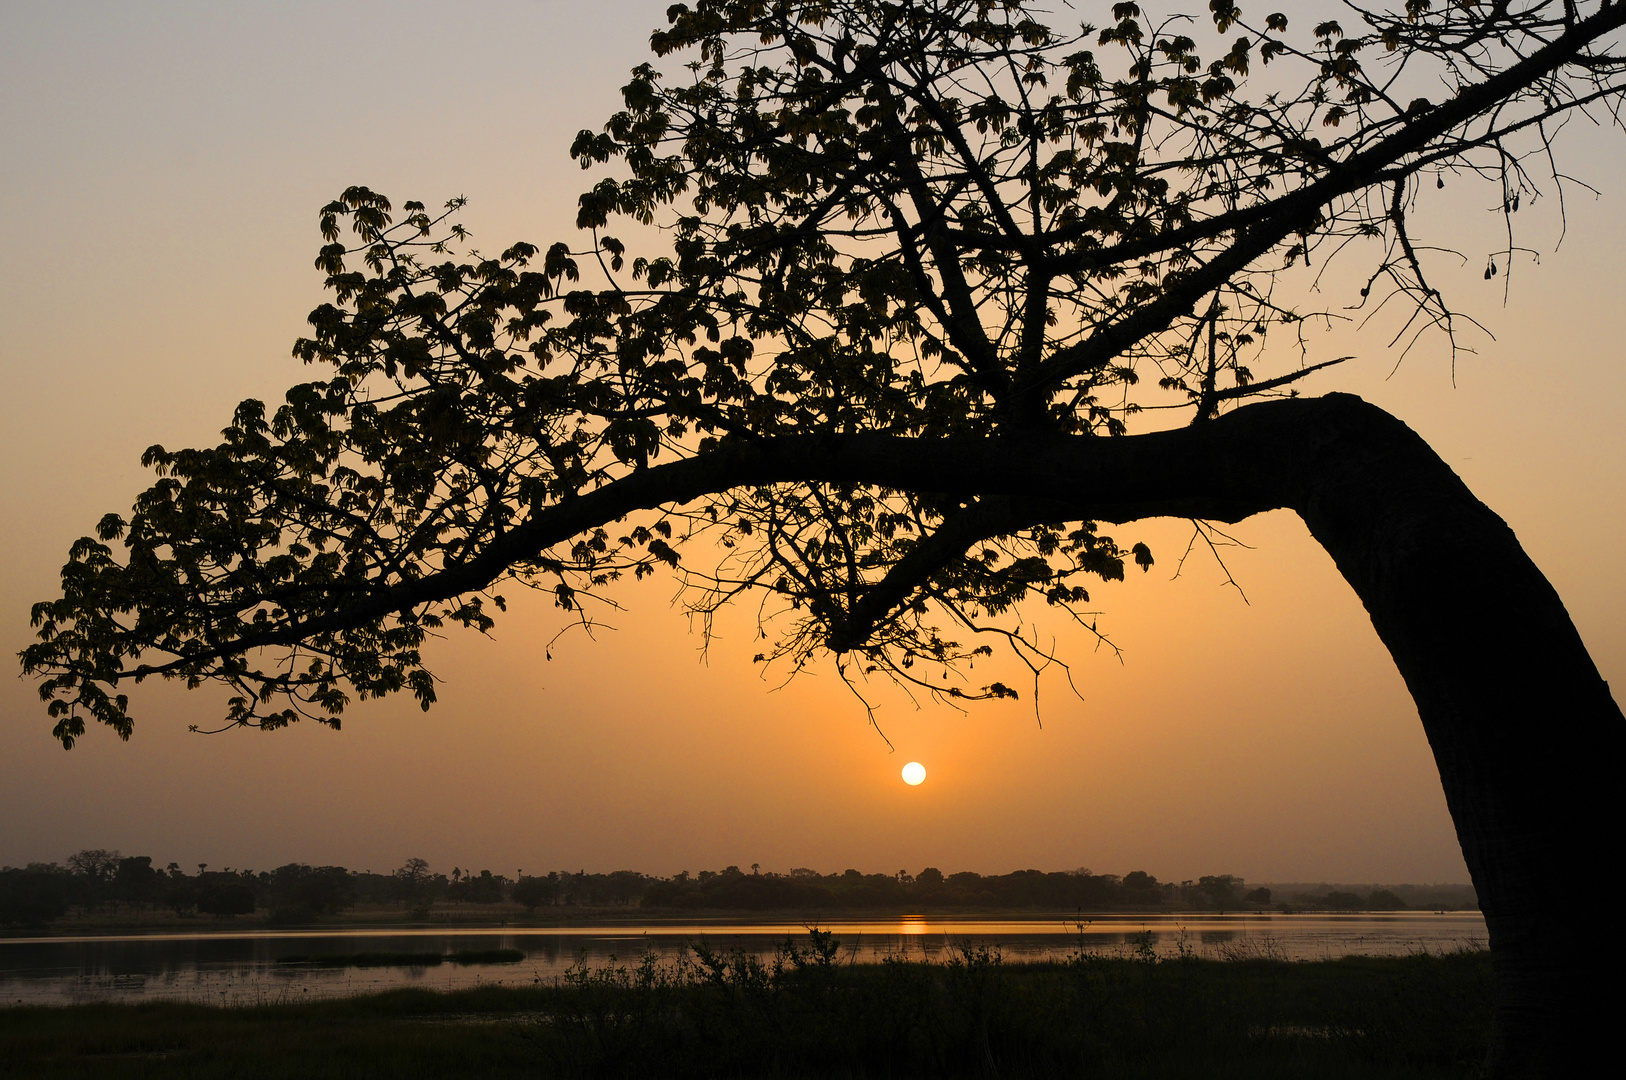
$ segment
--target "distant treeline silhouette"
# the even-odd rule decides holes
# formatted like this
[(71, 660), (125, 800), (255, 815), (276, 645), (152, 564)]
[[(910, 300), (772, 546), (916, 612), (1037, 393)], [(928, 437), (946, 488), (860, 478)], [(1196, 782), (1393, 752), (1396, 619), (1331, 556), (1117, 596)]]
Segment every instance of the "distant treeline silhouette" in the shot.
[[(1272, 890), (1266, 887), (1248, 888), (1241, 877), (1230, 875), (1203, 876), (1194, 881), (1164, 882), (1141, 870), (1122, 875), (1024, 870), (997, 876), (963, 872), (946, 875), (931, 866), (917, 873), (867, 874), (851, 869), (835, 875), (797, 868), (786, 875), (742, 871), (732, 865), (719, 872), (704, 871), (692, 877), (686, 873), (648, 883), (641, 900), (644, 907), (682, 909), (710, 908), (755, 910), (836, 909), (860, 910), (945, 909), (1039, 909), (1055, 911), (1154, 910), (1233, 910), (1273, 906)], [(1288, 903), (1358, 910), (1402, 910), (1410, 905), (1392, 890), (1377, 889), (1365, 894), (1333, 892), (1327, 897), (1296, 897)]]
[(735, 867), (662, 878), (627, 870), (608, 873), (560, 872), (511, 878), (488, 870), (435, 872), (424, 859), (413, 858), (389, 875), (293, 862), (270, 871), (199, 868), (191, 875), (174, 863), (159, 869), (149, 856), (123, 857), (116, 851), (87, 848), (64, 862), (0, 868), (0, 927), (38, 927), (69, 914), (170, 911), (179, 916), (231, 917), (263, 912), (272, 923), (304, 924), (358, 906), (396, 906), (415, 917), (427, 917), (436, 905), (520, 905), (530, 913), (559, 908), (642, 908), (677, 912), (705, 909), (756, 911), (1048, 910), (1053, 911), (1288, 909), (1389, 910), (1477, 906), (1471, 888), (1463, 886), (1330, 887), (1250, 888), (1236, 875), (1203, 876), (1194, 881), (1162, 882), (1142, 870), (1123, 875), (1025, 870), (1002, 875), (946, 874), (929, 867), (917, 873), (865, 874), (853, 869), (825, 875), (802, 867), (785, 874)]
[(64, 865), (45, 863), (0, 869), (0, 926), (42, 925), (75, 910), (85, 912), (172, 910), (176, 915), (240, 916), (263, 910), (273, 922), (304, 923), (358, 906), (398, 904), (411, 909), (424, 909), (437, 900), (491, 905), (509, 900), (516, 883), (489, 871), (431, 875), (424, 860), (414, 859), (392, 874), (353, 871), (343, 867), (290, 863), (270, 871), (225, 868), (215, 871), (200, 863), (196, 874), (188, 874), (173, 861), (160, 870), (149, 856), (122, 857), (118, 851), (87, 849), (70, 856)]

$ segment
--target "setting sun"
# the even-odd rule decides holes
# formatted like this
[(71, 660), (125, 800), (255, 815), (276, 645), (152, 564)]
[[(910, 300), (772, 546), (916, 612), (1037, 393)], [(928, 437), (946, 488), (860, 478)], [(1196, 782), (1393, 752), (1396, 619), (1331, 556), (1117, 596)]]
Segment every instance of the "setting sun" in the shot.
[(923, 765), (917, 762), (910, 762), (902, 768), (902, 778), (908, 785), (917, 786), (925, 780), (926, 771)]

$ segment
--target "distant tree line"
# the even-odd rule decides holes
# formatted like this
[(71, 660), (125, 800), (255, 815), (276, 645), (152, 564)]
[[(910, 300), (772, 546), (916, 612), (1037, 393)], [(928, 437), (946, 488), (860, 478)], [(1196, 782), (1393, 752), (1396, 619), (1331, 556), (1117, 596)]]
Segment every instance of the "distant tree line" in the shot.
[(784, 874), (732, 866), (663, 878), (626, 870), (609, 873), (565, 872), (509, 877), (486, 870), (434, 872), (426, 860), (414, 857), (389, 875), (293, 862), (269, 871), (198, 868), (190, 874), (173, 862), (159, 869), (148, 856), (123, 857), (116, 851), (87, 848), (63, 862), (0, 868), (0, 928), (40, 927), (73, 912), (86, 915), (171, 910), (175, 915), (225, 918), (262, 912), (270, 923), (304, 924), (358, 906), (395, 906), (416, 917), (426, 917), (436, 904), (519, 905), (531, 913), (546, 908), (642, 908), (674, 911), (720, 909), (753, 911), (1042, 909), (1054, 911), (1306, 909), (1364, 911), (1477, 906), (1467, 887), (1436, 887), (1437, 896), (1406, 886), (1357, 892), (1348, 887), (1294, 887), (1292, 894), (1273, 896), (1270, 887), (1251, 888), (1235, 875), (1203, 876), (1194, 881), (1164, 882), (1141, 870), (1123, 875), (1025, 870), (998, 876), (963, 872), (946, 875), (930, 866), (918, 873), (865, 874), (853, 869), (827, 875), (801, 867)]
[(198, 864), (197, 873), (188, 873), (174, 862), (158, 869), (150, 856), (123, 857), (116, 851), (89, 849), (72, 854), (63, 864), (39, 863), (0, 869), (0, 927), (39, 927), (67, 914), (137, 913), (169, 909), (177, 915), (228, 917), (264, 912), (271, 922), (304, 923), (360, 905), (393, 905), (422, 910), (439, 901), (493, 904), (509, 900), (515, 882), (487, 870), (476, 874), (456, 867), (450, 875), (430, 873), (426, 862), (415, 858), (391, 875), (353, 871), (343, 867), (290, 863), (269, 871), (225, 868), (211, 871), (207, 864)]
[[(997, 876), (963, 872), (946, 875), (931, 866), (917, 873), (864, 874), (854, 869), (828, 875), (800, 867), (785, 875), (743, 871), (731, 865), (720, 872), (703, 871), (694, 877), (684, 874), (650, 883), (641, 899), (645, 906), (682, 909), (719, 908), (754, 910), (795, 909), (1041, 909), (1057, 911), (1092, 910), (1233, 910), (1262, 908), (1273, 904), (1270, 888), (1248, 889), (1243, 879), (1234, 875), (1203, 876), (1194, 881), (1162, 882), (1143, 870), (1123, 875), (1025, 870)], [(1397, 909), (1406, 907), (1394, 894), (1378, 890), (1351, 907)]]

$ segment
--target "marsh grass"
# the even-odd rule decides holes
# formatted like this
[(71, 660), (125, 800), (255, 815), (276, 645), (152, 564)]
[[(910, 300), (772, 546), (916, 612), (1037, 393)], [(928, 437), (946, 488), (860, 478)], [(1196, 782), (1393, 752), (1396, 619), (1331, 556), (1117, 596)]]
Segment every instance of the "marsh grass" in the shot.
[(555, 984), (439, 992), (404, 990), (345, 1000), (223, 1009), (174, 1003), (0, 1009), (0, 1076), (125, 1078), (714, 1077), (1002, 1077), (1407, 1078), (1471, 1076), (1482, 1059), (1489, 1032), (1490, 961), (1484, 952), (1295, 963), (1269, 959), (1209, 960), (1185, 952), (1168, 959), (1133, 950), (1043, 964), (1006, 964), (994, 948), (967, 948), (945, 964), (898, 958), (875, 964), (847, 964), (827, 934), (805, 945), (789, 944), (770, 960), (697, 946), (680, 961), (578, 966)]

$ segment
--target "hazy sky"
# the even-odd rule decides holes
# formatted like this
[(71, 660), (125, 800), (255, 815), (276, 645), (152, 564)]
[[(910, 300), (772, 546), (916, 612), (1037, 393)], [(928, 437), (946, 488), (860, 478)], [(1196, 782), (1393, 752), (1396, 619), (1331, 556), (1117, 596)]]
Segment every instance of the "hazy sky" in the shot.
[[(1438, 881), (1467, 879), (1416, 711), (1357, 600), (1294, 515), (1278, 513), (1244, 522), (1229, 561), (1247, 604), (1204, 556), (1170, 579), (1190, 526), (1158, 521), (1112, 530), (1121, 543), (1147, 540), (1160, 559), (1152, 572), (1092, 592), (1124, 663), (1055, 627), (1083, 700), (1047, 678), (1039, 727), (1030, 697), (956, 713), (876, 688), (890, 751), (828, 671), (777, 689), (752, 667), (749, 623), (726, 620), (706, 659), (662, 579), (622, 591), (629, 608), (597, 642), (570, 633), (543, 657), (561, 619), (542, 596), (519, 597), (490, 640), (457, 632), (431, 650), (442, 703), (425, 716), (408, 700), (352, 707), (340, 733), (306, 723), (276, 734), (188, 735), (186, 725), (218, 719), (223, 694), (154, 684), (134, 690), (136, 733), (128, 744), (101, 727), (64, 754), (28, 680), (0, 681), (0, 864), (56, 859), (92, 845), (192, 864), (268, 867), (297, 859), (385, 871), (416, 855), (440, 867), (674, 871), (758, 862), (766, 869), (1145, 869), (1165, 879), (1231, 872), (1256, 880)], [(0, 3), (0, 560), (0, 642), (9, 656), (29, 643), (28, 604), (52, 596), (68, 544), (151, 482), (137, 463), (143, 447), (210, 444), (241, 397), (271, 398), (307, 375), (288, 351), (321, 296), (315, 211), (350, 183), (433, 204), (464, 193), (477, 243), (564, 238), (587, 176), (565, 154), (574, 132), (603, 123), (666, 0), (421, 3)], [(1569, 169), (1603, 192), (1570, 191), (1568, 236), (1560, 248), (1552, 198), (1521, 215), (1541, 265), (1519, 260), (1509, 303), (1482, 276), (1491, 192), (1453, 187), (1422, 208), (1468, 255), (1438, 282), (1489, 329), (1455, 365), (1436, 343), (1397, 361), (1381, 331), (1330, 336), (1317, 356), (1361, 355), (1308, 388), (1359, 392), (1413, 425), (1515, 530), (1560, 591), (1606, 679), (1626, 680), (1626, 573), (1617, 557), (1626, 523), (1626, 380), (1617, 325), (1626, 212), (1626, 135), (1592, 128), (1567, 143)], [(910, 759), (926, 763), (927, 783), (907, 789), (898, 771)]]

